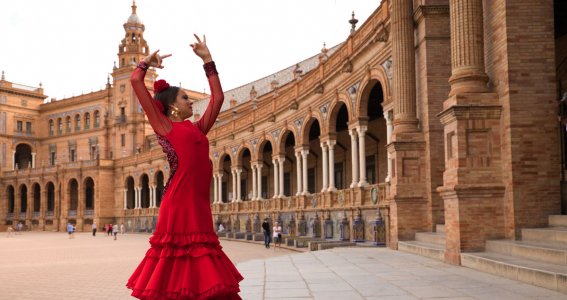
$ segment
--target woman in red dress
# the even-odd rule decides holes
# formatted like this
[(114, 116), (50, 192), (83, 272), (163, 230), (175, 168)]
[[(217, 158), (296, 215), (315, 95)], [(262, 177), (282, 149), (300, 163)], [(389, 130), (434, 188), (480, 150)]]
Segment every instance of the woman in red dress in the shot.
[(162, 79), (154, 84), (155, 100), (151, 97), (144, 83), (145, 74), (148, 67), (162, 68), (161, 60), (171, 55), (158, 55), (159, 50), (144, 59), (138, 66), (131, 76), (132, 86), (167, 157), (170, 167), (170, 175), (162, 198), (156, 230), (150, 239), (151, 246), (140, 264), (128, 280), (127, 287), (133, 290), (132, 296), (142, 299), (239, 299), (239, 283), (243, 278), (222, 250), (214, 230), (210, 206), (210, 196), (209, 189), (212, 176), (212, 169), (209, 162), (209, 145), (206, 135), (215, 122), (221, 108), (224, 97), (216, 68), (206, 43), (206, 37), (202, 41), (195, 35), (197, 42), (191, 45), (196, 55), (203, 59), (205, 72), (209, 82), (211, 93), (210, 101), (206, 110), (202, 117), (194, 123), (185, 119), (193, 115), (192, 104), (185, 92), (177, 87), (170, 86)]

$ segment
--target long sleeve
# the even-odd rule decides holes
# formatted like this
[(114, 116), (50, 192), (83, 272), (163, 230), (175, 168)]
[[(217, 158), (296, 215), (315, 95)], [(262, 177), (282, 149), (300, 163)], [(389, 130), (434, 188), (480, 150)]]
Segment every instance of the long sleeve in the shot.
[(164, 115), (160, 103), (153, 99), (146, 87), (144, 82), (145, 70), (138, 66), (131, 75), (131, 83), (135, 93), (142, 107), (148, 118), (150, 124), (154, 131), (159, 135), (164, 136), (168, 134), (172, 127), (171, 120)]
[(215, 122), (221, 109), (224, 99), (224, 94), (216, 68), (214, 62), (211, 62), (204, 65), (205, 71), (208, 78), (211, 94), (210, 101), (203, 115), (196, 123), (199, 129), (206, 135), (210, 129), (211, 129)]

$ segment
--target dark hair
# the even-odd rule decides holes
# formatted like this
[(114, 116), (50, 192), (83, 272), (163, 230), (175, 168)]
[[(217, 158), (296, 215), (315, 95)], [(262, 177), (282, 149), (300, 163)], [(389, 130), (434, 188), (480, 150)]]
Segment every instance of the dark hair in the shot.
[(163, 113), (167, 116), (170, 109), (170, 104), (174, 103), (176, 99), (179, 89), (180, 88), (175, 86), (171, 86), (165, 90), (155, 94), (154, 96), (155, 100), (159, 101), (163, 106)]

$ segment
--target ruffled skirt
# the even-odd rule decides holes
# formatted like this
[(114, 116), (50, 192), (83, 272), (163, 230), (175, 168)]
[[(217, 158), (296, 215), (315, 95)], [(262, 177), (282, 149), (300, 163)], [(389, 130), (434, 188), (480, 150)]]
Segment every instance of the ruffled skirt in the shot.
[(218, 241), (218, 237), (213, 233), (192, 233), (188, 234), (154, 234), (150, 239), (151, 248), (147, 252), (145, 256), (128, 281), (127, 287), (133, 290), (132, 296), (141, 299), (163, 300), (176, 299), (242, 299), (238, 296), (239, 290), (239, 282), (244, 279), (223, 251)]

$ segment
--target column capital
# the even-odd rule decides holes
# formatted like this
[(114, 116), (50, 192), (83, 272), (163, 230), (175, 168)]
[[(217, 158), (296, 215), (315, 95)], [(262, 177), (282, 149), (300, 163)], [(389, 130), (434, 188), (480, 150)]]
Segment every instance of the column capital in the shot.
[(356, 129), (359, 134), (360, 135), (364, 134), (368, 129), (369, 128), (365, 125), (360, 125), (362, 126), (358, 126)]
[(336, 140), (329, 140), (328, 139), (327, 144), (330, 149), (333, 149), (336, 144)]

